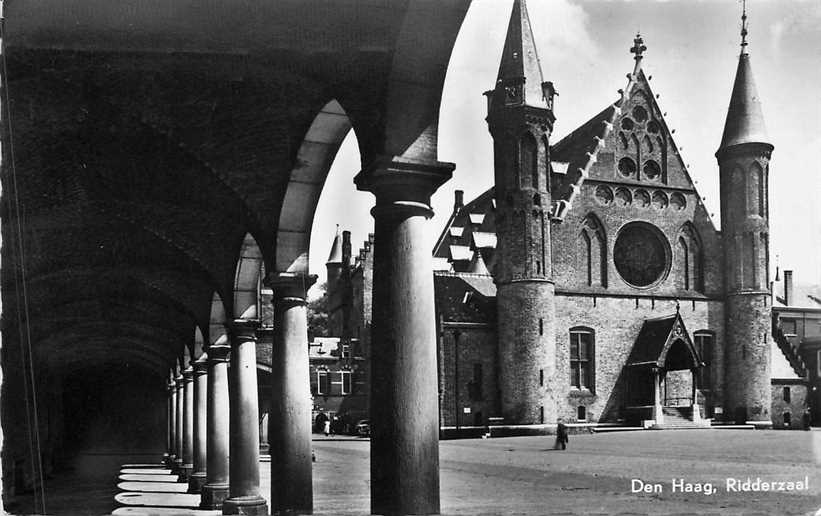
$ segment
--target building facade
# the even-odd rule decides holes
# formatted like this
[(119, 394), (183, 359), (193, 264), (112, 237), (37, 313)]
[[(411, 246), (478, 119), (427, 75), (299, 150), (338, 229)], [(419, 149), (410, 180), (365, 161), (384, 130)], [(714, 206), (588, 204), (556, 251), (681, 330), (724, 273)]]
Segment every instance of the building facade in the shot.
[[(445, 427), (479, 426), (500, 421), (509, 424), (551, 424), (560, 418), (572, 422), (609, 422), (661, 427), (707, 426), (712, 421), (784, 426), (784, 412), (790, 412), (794, 428), (807, 398), (807, 374), (797, 345), (784, 345), (771, 291), (768, 207), (769, 144), (743, 31), (741, 51), (721, 142), (706, 143), (703, 152), (716, 152), (721, 190), (722, 228), (715, 227), (685, 166), (642, 66), (646, 48), (640, 35), (635, 36), (628, 82), (611, 104), (556, 143), (552, 143), (555, 86), (543, 76), (524, 1), (515, 1), (495, 87), (488, 93), (488, 125), (494, 144), (495, 186), (468, 203), (457, 190), (452, 213), (433, 249), (438, 337), (440, 424)], [(782, 386), (791, 386), (785, 410)]]

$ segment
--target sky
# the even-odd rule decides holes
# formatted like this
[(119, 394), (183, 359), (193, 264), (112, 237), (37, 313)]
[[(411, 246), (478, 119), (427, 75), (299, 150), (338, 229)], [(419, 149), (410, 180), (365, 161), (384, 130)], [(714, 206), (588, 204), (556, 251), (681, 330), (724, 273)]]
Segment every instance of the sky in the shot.
[[(562, 0), (527, 0), (527, 4), (545, 80), (553, 81), (559, 93), (554, 109), (557, 119), (550, 142), (554, 143), (617, 99), (617, 90), (624, 87), (634, 63), (629, 49), (638, 30), (647, 46), (642, 65), (669, 127), (675, 131), (673, 137), (715, 224), (720, 229), (717, 162), (714, 156), (721, 139), (740, 49), (741, 7), (740, 0), (608, 0), (586, 1)], [(781, 269), (793, 269), (796, 283), (821, 284), (821, 119), (821, 3), (817, 0), (748, 0), (747, 5), (750, 58), (771, 142), (775, 147), (770, 164), (770, 189), (771, 267), (775, 269), (777, 257)], [(457, 39), (448, 68), (440, 110), (439, 160), (456, 163), (453, 178), (439, 189), (431, 201), (436, 215), (429, 223), (431, 248), (452, 211), (454, 190), (464, 189), (466, 203), (493, 185), (492, 141), (487, 130), (484, 91), (493, 88), (513, 0), (473, 0)], [(354, 256), (374, 226), (369, 211), (375, 200), (370, 193), (356, 191), (351, 179), (361, 168), (355, 136), (349, 133), (331, 169), (314, 220), (309, 268), (324, 281), (325, 265), (336, 225), (351, 231)]]

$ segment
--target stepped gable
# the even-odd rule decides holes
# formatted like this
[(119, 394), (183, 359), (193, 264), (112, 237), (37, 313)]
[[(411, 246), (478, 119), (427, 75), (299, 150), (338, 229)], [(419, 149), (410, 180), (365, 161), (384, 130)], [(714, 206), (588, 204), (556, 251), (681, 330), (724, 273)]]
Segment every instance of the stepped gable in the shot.
[(492, 271), (493, 267), (496, 243), (495, 208), (494, 189), (491, 188), (466, 205), (462, 206), (457, 203), (452, 214), (438, 240), (433, 252), (435, 269), (456, 272), (470, 272), (475, 260), (476, 251), (480, 250), (486, 271)]

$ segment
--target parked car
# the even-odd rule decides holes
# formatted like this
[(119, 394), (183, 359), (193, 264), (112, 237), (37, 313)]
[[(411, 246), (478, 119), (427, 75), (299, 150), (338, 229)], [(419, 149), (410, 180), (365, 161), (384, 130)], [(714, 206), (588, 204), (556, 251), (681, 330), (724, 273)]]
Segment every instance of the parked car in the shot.
[(370, 437), (370, 429), (369, 420), (365, 419), (366, 420), (361, 420), (357, 423), (356, 428), (356, 434), (361, 437)]

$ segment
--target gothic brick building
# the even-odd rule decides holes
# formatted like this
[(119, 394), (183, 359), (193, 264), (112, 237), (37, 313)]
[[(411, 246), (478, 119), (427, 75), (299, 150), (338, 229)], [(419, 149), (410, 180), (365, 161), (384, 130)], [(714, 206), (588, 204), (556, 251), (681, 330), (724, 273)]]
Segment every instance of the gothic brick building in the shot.
[(560, 418), (574, 422), (618, 422), (658, 426), (704, 426), (717, 421), (783, 426), (783, 409), (774, 414), (772, 393), (789, 383), (794, 414), (807, 397), (807, 375), (796, 346), (784, 345), (771, 292), (769, 241), (768, 173), (771, 152), (743, 31), (741, 52), (721, 142), (706, 142), (701, 152), (715, 152), (719, 170), (722, 228), (715, 227), (680, 155), (642, 66), (646, 49), (640, 35), (634, 39), (632, 68), (620, 96), (581, 126), (553, 143), (555, 86), (543, 76), (524, 1), (515, 0), (495, 87), (487, 92), (489, 129), (494, 141), (495, 186), (468, 203), (457, 190), (453, 212), (433, 249), (438, 341), (441, 426), (484, 426), (492, 416), (510, 424), (549, 424)]

